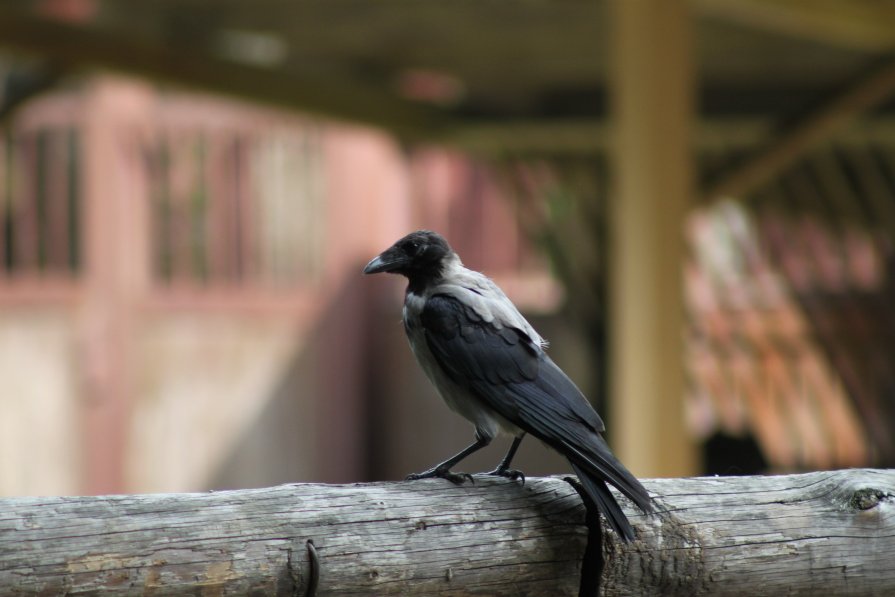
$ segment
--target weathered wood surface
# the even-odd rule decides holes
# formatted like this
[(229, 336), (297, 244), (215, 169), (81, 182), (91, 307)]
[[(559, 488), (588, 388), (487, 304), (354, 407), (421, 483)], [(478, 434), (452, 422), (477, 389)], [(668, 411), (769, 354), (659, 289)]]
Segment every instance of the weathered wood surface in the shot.
[[(307, 484), (217, 493), (82, 497), (0, 499), (0, 595), (200, 595), (306, 595), (310, 579), (308, 540), (312, 540), (319, 559), (319, 595), (577, 595), (582, 556), (587, 538), (582, 505), (573, 488), (560, 478), (531, 478), (523, 486), (508, 480), (478, 477), (475, 484), (457, 487), (439, 480), (338, 486)], [(623, 502), (637, 531), (639, 541), (625, 546), (604, 535), (604, 595), (895, 595), (895, 470), (849, 470), (769, 477), (658, 479), (643, 482), (655, 497), (657, 514), (645, 518)]]

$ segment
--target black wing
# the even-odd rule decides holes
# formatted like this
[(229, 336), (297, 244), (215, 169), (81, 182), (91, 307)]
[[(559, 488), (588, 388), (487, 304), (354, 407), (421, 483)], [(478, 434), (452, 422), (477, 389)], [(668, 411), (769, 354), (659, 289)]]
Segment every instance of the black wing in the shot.
[(603, 422), (575, 385), (532, 339), (524, 331), (510, 327), (499, 328), (485, 321), (472, 309), (453, 296), (436, 295), (428, 299), (421, 315), (421, 320), (428, 346), (436, 360), (454, 382), (471, 391), (505, 419), (548, 444), (568, 458), (574, 465), (611, 483), (645, 511), (651, 510), (647, 492), (613, 455), (599, 433), (604, 430)]

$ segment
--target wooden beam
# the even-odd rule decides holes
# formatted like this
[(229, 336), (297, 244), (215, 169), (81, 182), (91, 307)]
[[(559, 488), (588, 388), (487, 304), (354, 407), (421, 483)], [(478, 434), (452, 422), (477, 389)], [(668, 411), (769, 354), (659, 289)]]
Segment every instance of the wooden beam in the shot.
[[(596, 118), (590, 119), (578, 119), (522, 120), (499, 122), (470, 122), (460, 123), (439, 140), (448, 144), (473, 152), (487, 155), (518, 154), (551, 155), (575, 155), (600, 153), (610, 151), (617, 133), (611, 122)], [(692, 139), (694, 149), (753, 149), (765, 143), (772, 132), (772, 126), (766, 117), (744, 117), (740, 118), (718, 118), (706, 119), (694, 124)]]
[(895, 6), (887, 2), (852, 2), (835, 0), (695, 0), (694, 7), (700, 16), (711, 17), (777, 34), (865, 52), (886, 52), (895, 47), (895, 28), (891, 27), (895, 19)]
[(0, 46), (39, 56), (60, 67), (100, 67), (159, 81), (226, 94), (334, 118), (383, 127), (402, 137), (411, 138), (435, 135), (447, 124), (434, 109), (340, 77), (289, 71), (288, 75), (272, 69), (251, 66), (214, 57), (192, 47), (168, 43), (154, 43), (138, 37), (46, 19), (2, 5), (0, 9)]
[(499, 155), (503, 153), (574, 154), (585, 154), (605, 151), (610, 145), (610, 129), (604, 120), (595, 118), (588, 119), (571, 119), (547, 121), (525, 120), (502, 122), (487, 122), (459, 124), (447, 135), (443, 137), (443, 141), (451, 145), (470, 151), (487, 155)]
[[(529, 478), (524, 484), (482, 475), (472, 484), (457, 486), (441, 480), (345, 485), (294, 484), (271, 488), (207, 493), (85, 497), (0, 498), (0, 593), (7, 595), (96, 594), (125, 597), (133, 595), (311, 595), (316, 593), (330, 595), (577, 596), (588, 536), (581, 499), (568, 482), (559, 478)], [(620, 499), (635, 528), (637, 542), (624, 545), (604, 529), (601, 595), (746, 595), (766, 597), (784, 594), (846, 596), (895, 594), (895, 568), (890, 563), (895, 547), (895, 471), (855, 469), (784, 476), (644, 480), (656, 504), (656, 513), (646, 518)]]
[(794, 125), (783, 130), (764, 147), (739, 167), (706, 190), (703, 196), (703, 204), (730, 197), (741, 197), (767, 182), (783, 170), (792, 165), (809, 151), (841, 131), (856, 118), (891, 98), (895, 92), (895, 59), (884, 64), (836, 95)]
[(616, 131), (614, 155), (615, 185), (610, 204), (609, 297), (610, 379), (610, 436), (621, 460), (640, 476), (674, 476), (692, 474), (697, 470), (695, 443), (684, 421), (683, 316), (684, 219), (693, 196), (694, 158), (691, 148), (691, 129), (694, 118), (691, 20), (687, 0), (666, 0), (657, 4), (646, 0), (613, 0), (613, 52), (615, 59), (611, 107)]

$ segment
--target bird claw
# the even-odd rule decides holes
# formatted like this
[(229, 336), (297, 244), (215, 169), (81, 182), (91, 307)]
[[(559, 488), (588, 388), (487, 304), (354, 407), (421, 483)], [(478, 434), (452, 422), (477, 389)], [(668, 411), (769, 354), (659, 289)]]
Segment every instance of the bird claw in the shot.
[(420, 473), (409, 474), (404, 480), (410, 481), (431, 478), (441, 478), (449, 481), (456, 485), (460, 485), (468, 480), (474, 484), (475, 481), (472, 475), (468, 473), (454, 473), (447, 469), (442, 469), (437, 467)]
[(525, 477), (524, 473), (518, 470), (506, 468), (502, 468), (498, 467), (498, 468), (486, 474), (494, 476), (498, 476), (510, 479), (514, 481), (521, 480), (524, 487), (525, 481)]
[(471, 473), (454, 473), (449, 471), (440, 477), (447, 479), (456, 485), (461, 485), (467, 481), (467, 480), (473, 484), (475, 484), (475, 480)]

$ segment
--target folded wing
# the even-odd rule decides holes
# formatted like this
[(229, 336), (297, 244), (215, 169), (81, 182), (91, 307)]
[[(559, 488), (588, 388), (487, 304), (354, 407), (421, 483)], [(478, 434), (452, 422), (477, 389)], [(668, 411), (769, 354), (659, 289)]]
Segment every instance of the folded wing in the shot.
[(648, 493), (612, 454), (599, 433), (604, 430), (604, 424), (577, 387), (547, 355), (539, 345), (523, 331), (497, 320), (488, 321), (453, 295), (438, 294), (428, 299), (421, 315), (421, 322), (429, 349), (439, 364), (454, 382), (469, 390), (505, 419), (543, 441), (569, 459), (588, 493), (620, 534), (632, 534), (624, 516), (601, 480), (609, 481), (644, 511), (651, 511)]

